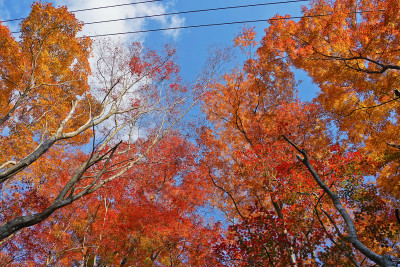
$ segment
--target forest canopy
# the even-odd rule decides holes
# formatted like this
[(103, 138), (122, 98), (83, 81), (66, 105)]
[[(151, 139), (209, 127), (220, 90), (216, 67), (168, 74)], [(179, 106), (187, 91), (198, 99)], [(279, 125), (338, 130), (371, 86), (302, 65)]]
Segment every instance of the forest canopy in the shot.
[[(232, 44), (245, 60), (238, 66), (221, 74), (222, 65), (230, 66), (228, 50), (214, 51), (194, 82), (186, 81), (181, 77), (175, 49), (169, 45), (157, 50), (148, 49), (140, 43), (126, 44), (77, 36), (84, 24), (64, 7), (56, 7), (48, 3), (34, 3), (29, 16), (21, 22), (19, 39), (15, 38), (7, 26), (0, 24), (0, 265), (5, 266), (329, 266), (395, 266), (400, 260), (400, 130), (399, 126), (400, 104), (400, 3), (395, 0), (314, 0), (301, 10), (303, 15), (299, 20), (283, 14), (271, 18), (259, 43), (254, 28), (244, 27)], [(310, 101), (302, 101), (296, 93), (302, 85), (295, 74), (300, 70), (306, 72), (318, 89), (318, 95)], [(194, 108), (198, 110), (197, 119), (187, 116)]]

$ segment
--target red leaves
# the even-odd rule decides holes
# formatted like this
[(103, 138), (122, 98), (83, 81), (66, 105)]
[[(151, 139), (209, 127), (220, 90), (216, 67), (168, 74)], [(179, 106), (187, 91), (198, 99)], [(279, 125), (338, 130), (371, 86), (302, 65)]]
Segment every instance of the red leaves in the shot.
[[(191, 264), (206, 262), (213, 266), (214, 257), (209, 255), (210, 241), (215, 232), (211, 227), (205, 227), (201, 218), (196, 213), (196, 209), (204, 203), (205, 185), (195, 167), (197, 148), (177, 133), (166, 137), (161, 141), (143, 158), (139, 164), (120, 179), (109, 183), (106, 187), (99, 190), (98, 195), (90, 195), (79, 202), (73, 203), (55, 214), (45, 222), (32, 228), (9, 244), (9, 250), (13, 244), (21, 246), (29, 252), (27, 259), (19, 261), (27, 264), (30, 260), (45, 261), (48, 253), (52, 255), (50, 262), (67, 265), (73, 261), (84, 261), (96, 255), (104, 264), (119, 264), (124, 256), (128, 264), (147, 264), (152, 256), (152, 264), (159, 264), (170, 259), (177, 262), (182, 259)], [(33, 190), (26, 194), (24, 210), (33, 209), (39, 211), (47, 206), (48, 202), (64, 183), (63, 178), (68, 178), (67, 167), (60, 166), (60, 173), (43, 181), (42, 187), (47, 189), (51, 185), (52, 190), (42, 191)], [(139, 149), (133, 149), (135, 144), (121, 144), (112, 162), (125, 162), (139, 153)], [(75, 161), (80, 161), (79, 157), (69, 157), (69, 165), (73, 165)], [(88, 182), (84, 179), (79, 185), (83, 186)], [(137, 141), (139, 148), (143, 140), (138, 139)], [(86, 180), (90, 177), (90, 169), (86, 176)], [(111, 172), (101, 178), (107, 179)], [(120, 165), (113, 166), (118, 169)]]
[(311, 244), (306, 241), (311, 240), (315, 241), (319, 240), (323, 237), (323, 233), (315, 230), (308, 232), (307, 239), (301, 233), (296, 225), (296, 221), (288, 219), (284, 221), (278, 217), (276, 213), (257, 206), (251, 206), (249, 209), (249, 216), (243, 219), (241, 223), (230, 226), (225, 237), (221, 237), (215, 241), (214, 252), (217, 256), (219, 261), (225, 266), (247, 266), (251, 265), (262, 266), (267, 266), (272, 265), (279, 266), (292, 262), (292, 254), (298, 255), (296, 259), (297, 263), (302, 264), (307, 257), (307, 254), (312, 252), (317, 243)]
[(142, 45), (137, 42), (132, 44), (131, 48), (132, 56), (130, 60), (129, 65), (133, 74), (137, 74), (139, 76), (143, 75), (150, 79), (154, 79), (155, 81), (166, 80), (175, 80), (173, 79), (181, 80), (178, 76), (180, 70), (179, 66), (175, 63), (174, 59), (176, 51), (170, 47), (166, 46), (163, 56), (159, 55), (156, 51), (143, 49)]
[[(215, 256), (224, 266), (346, 264), (359, 260), (360, 254), (352, 250), (346, 236), (346, 226), (329, 199), (300, 162), (282, 136), (286, 135), (310, 155), (310, 162), (321, 178), (340, 199), (353, 218), (361, 240), (380, 253), (388, 253), (398, 246), (393, 210), (377, 187), (364, 181), (384, 166), (381, 187), (397, 197), (398, 180), (389, 178), (397, 175), (398, 152), (387, 150), (385, 141), (394, 142), (398, 136), (393, 90), (398, 83), (396, 60), (397, 51), (387, 51), (398, 44), (398, 5), (390, 1), (359, 1), (339, 0), (334, 2), (314, 1), (310, 9), (303, 8), (305, 16), (297, 23), (284, 16), (273, 20), (256, 52), (251, 51), (257, 44), (254, 30), (246, 27), (234, 40), (248, 58), (242, 68), (226, 74), (214, 83), (202, 80), (195, 88), (202, 96), (208, 123), (201, 130), (198, 147), (170, 128), (182, 114), (187, 88), (181, 81), (174, 49), (168, 46), (162, 51), (144, 49), (140, 43), (133, 43), (129, 51), (108, 45), (97, 67), (104, 81), (102, 101), (97, 101), (88, 91), (90, 40), (74, 38), (82, 26), (65, 8), (56, 9), (49, 4), (34, 4), (32, 15), (22, 23), (22, 40), (17, 44), (6, 27), (0, 26), (0, 72), (6, 78), (1, 81), (0, 118), (11, 111), (14, 117), (1, 126), (4, 134), (0, 139), (3, 149), (0, 157), (6, 168), (35, 149), (38, 143), (54, 133), (70, 109), (70, 102), (88, 95), (66, 126), (66, 132), (71, 132), (103, 110), (106, 115), (96, 120), (115, 121), (111, 127), (90, 126), (96, 134), (78, 134), (75, 141), (63, 138), (62, 145), (52, 148), (2, 188), (1, 200), (9, 206), (1, 209), (0, 217), (4, 223), (23, 214), (40, 213), (53, 203), (70, 199), (95, 185), (99, 195), (89, 195), (53, 214), (47, 221), (21, 233), (8, 242), (6, 249), (10, 253), (21, 253), (20, 264), (45, 263), (49, 265), (89, 264), (106, 265), (163, 265), (216, 266)], [(292, 67), (305, 69), (322, 90), (316, 101), (303, 103), (296, 96), (297, 83)], [(207, 226), (197, 211), (206, 204), (220, 209), (231, 223), (225, 231), (218, 226)], [(339, 131), (348, 134), (334, 144), (332, 140), (330, 118), (336, 119)], [(93, 153), (83, 153), (78, 145), (86, 144), (93, 137)], [(78, 180), (61, 197), (57, 197), (72, 176)], [(217, 60), (229, 58), (229, 53), (219, 52), (211, 63), (219, 67)], [(125, 124), (132, 138), (128, 141), (117, 128)], [(144, 122), (144, 133), (134, 137), (138, 121)], [(370, 11), (372, 7), (383, 12), (354, 13), (360, 6)], [(117, 61), (115, 72), (107, 73), (111, 61)], [(20, 95), (23, 104), (11, 110)], [(107, 113), (117, 107), (124, 107), (108, 117)], [(214, 237), (214, 254), (210, 254), (210, 242)], [(31, 59), (36, 57), (38, 65), (33, 67)], [(31, 88), (30, 73), (36, 78)], [(98, 156), (98, 161), (81, 164)], [(313, 16), (323, 11), (327, 16)], [(0, 259), (9, 260), (3, 252)]]
[[(382, 59), (371, 49), (375, 44), (379, 52), (384, 46), (381, 41), (389, 43), (397, 39), (397, 33), (391, 32), (392, 39), (374, 37), (375, 30), (380, 31), (379, 36), (386, 36), (387, 28), (375, 28), (369, 17), (373, 20), (383, 15), (363, 11), (359, 16), (349, 10), (386, 5), (390, 1), (350, 1), (345, 0), (331, 2), (315, 1), (309, 10), (304, 8), (305, 17), (298, 22), (279, 16), (273, 19), (256, 53), (252, 55), (251, 48), (255, 45), (253, 29), (244, 29), (235, 40), (235, 45), (241, 47), (243, 53), (251, 56), (241, 69), (225, 74), (222, 82), (216, 84), (205, 94), (203, 107), (212, 126), (202, 130), (201, 145), (204, 150), (204, 171), (214, 189), (212, 203), (226, 213), (232, 221), (234, 217), (239, 220), (216, 245), (216, 253), (223, 264), (235, 266), (258, 265), (287, 265), (294, 256), (300, 263), (315, 264), (318, 258), (330, 264), (336, 261), (345, 264), (355, 261), (351, 245), (343, 245), (345, 233), (338, 233), (346, 227), (331, 203), (305, 167), (297, 160), (291, 148), (280, 136), (287, 136), (310, 156), (311, 164), (321, 178), (341, 199), (349, 213), (353, 212), (382, 209), (376, 220), (386, 217), (387, 209), (378, 193), (369, 190), (365, 178), (377, 174), (382, 158), (377, 155), (386, 149), (374, 150), (374, 146), (391, 138), (396, 126), (392, 125), (396, 120), (385, 116), (393, 115), (393, 106), (381, 104), (386, 94), (393, 97), (394, 72), (387, 70), (383, 76), (364, 74), (379, 69), (379, 64), (370, 60), (397, 62), (390, 53), (382, 52)], [(293, 67), (306, 70), (322, 90), (315, 102), (303, 103), (296, 99), (295, 91), (297, 84), (291, 71)], [(339, 125), (338, 133), (345, 133), (337, 144), (331, 141), (332, 117)], [(366, 244), (374, 241), (361, 219), (357, 219), (356, 226), (361, 235), (366, 235)], [(266, 215), (262, 217), (253, 209), (247, 209), (255, 202), (259, 203)], [(274, 255), (274, 249), (279, 250), (281, 242), (287, 248)], [(382, 232), (374, 228), (374, 233), (382, 241)], [(271, 246), (271, 256), (266, 252), (262, 245)], [(373, 81), (381, 84), (384, 91), (379, 91)], [(285, 240), (282, 235), (285, 231), (290, 238)], [(335, 260), (327, 260), (326, 255), (332, 256)], [(322, 12), (328, 16), (313, 16)], [(365, 54), (367, 58), (356, 58)], [(374, 224), (368, 214), (369, 223)]]

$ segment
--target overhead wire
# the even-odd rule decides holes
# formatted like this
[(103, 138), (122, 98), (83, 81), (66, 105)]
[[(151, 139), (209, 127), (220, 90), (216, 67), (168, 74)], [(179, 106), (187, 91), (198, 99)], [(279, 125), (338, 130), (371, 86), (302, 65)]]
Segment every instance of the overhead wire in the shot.
[[(319, 14), (302, 16), (298, 16), (274, 18), (265, 19), (251, 20), (247, 20), (230, 22), (226, 22), (207, 24), (192, 25), (184, 26), (173, 27), (153, 29), (133, 31), (122, 32), (118, 33), (99, 34), (84, 36), (90, 38), (110, 36), (130, 34), (141, 33), (153, 32), (171, 30), (175, 30), (192, 28), (207, 27), (227, 25), (238, 24), (250, 23), (263, 22), (283, 20), (298, 19), (307, 18), (320, 17), (329, 16), (333, 13), (329, 13), (327, 14)], [(356, 14), (374, 12), (381, 12), (386, 10), (367, 10), (365, 11), (361, 11), (349, 12), (349, 14), (352, 13)]]
[[(205, 24), (182, 26), (153, 29), (111, 33), (90, 35), (86, 36), (91, 38), (100, 37), (120, 35), (142, 33), (163, 31), (205, 27), (219, 26), (228, 25), (250, 23), (265, 22), (279, 20), (298, 19), (307, 18), (329, 16), (333, 13), (329, 13), (327, 14), (320, 14), (301, 16), (297, 16), (265, 19), (249, 20)], [(104, 23), (127, 20), (140, 19), (163, 16), (167, 16), (201, 12), (224, 10), (230, 9), (251, 7), (271, 5), (286, 4), (300, 2), (307, 2), (311, 0), (286, 0), (288, 1), (283, 1), (263, 3), (224, 7), (204, 9), (184, 11), (149, 15), (133, 17), (129, 18), (115, 19), (90, 22), (84, 24), (87, 25), (100, 23)], [(71, 11), (72, 12), (88, 11), (91, 10), (109, 8), (121, 6), (131, 5), (145, 3), (163, 1), (161, 0), (150, 0), (146, 1), (137, 2), (122, 4), (99, 7), (75, 10)], [(354, 11), (349, 13), (355, 13), (380, 12), (385, 10), (373, 10), (371, 11), (368, 10), (364, 11)], [(11, 20), (1, 21), (4, 22), (17, 20), (21, 19), (13, 19)], [(13, 35), (20, 32), (12, 32)]]
[[(193, 28), (205, 27), (220, 26), (224, 25), (241, 24), (247, 23), (264, 22), (271, 20), (272, 19), (261, 19), (257, 20), (247, 20), (243, 21), (225, 22), (208, 24), (192, 25), (163, 28), (153, 29), (144, 30), (132, 31), (116, 33), (101, 34), (91, 35), (85, 36), (90, 38), (101, 37), (109, 36), (122, 35), (129, 34), (142, 33), (153, 32), (171, 30), (175, 30)], [(287, 18), (282, 18), (285, 19)]]
[(290, 0), (288, 1), (270, 2), (266, 3), (250, 4), (246, 5), (232, 6), (213, 8), (195, 10), (183, 11), (167, 13), (139, 16), (135, 17), (131, 17), (120, 19), (115, 19), (99, 21), (89, 22), (85, 23), (85, 25), (96, 24), (101, 23), (114, 22), (118, 21), (127, 20), (139, 19), (157, 17), (164, 16), (179, 15), (193, 13), (215, 11), (232, 9), (243, 8), (252, 7), (263, 6), (274, 5), (291, 3), (302, 2), (307, 2), (311, 0)]
[[(158, 14), (148, 15), (118, 19), (104, 20), (103, 21), (85, 22), (85, 25), (112, 22), (126, 20), (140, 19), (164, 16), (178, 15), (185, 14), (203, 12), (223, 10), (232, 9), (252, 7), (262, 6), (275, 5), (292, 3), (301, 2), (307, 2), (311, 0), (286, 0), (288, 1), (269, 2), (265, 3), (251, 4), (245, 5), (233, 6), (214, 8), (194, 10), (174, 12)], [(159, 1), (163, 0), (152, 0), (150, 1), (146, 1), (129, 3), (125, 4), (114, 5), (99, 7), (83, 9), (75, 10), (69, 12), (76, 12), (92, 10), (117, 7), (136, 4), (152, 2)], [(19, 18), (17, 19), (13, 19), (0, 21), (1, 22), (7, 22), (21, 20), (24, 18)]]
[[(178, 15), (193, 13), (215, 11), (233, 9), (253, 7), (273, 5), (287, 4), (294, 3), (303, 2), (307, 2), (311, 0), (287, 0), (285, 1), (269, 2), (265, 3), (251, 4), (244, 5), (232, 6), (213, 8), (193, 10), (174, 12), (157, 14), (140, 16), (124, 18), (90, 22), (85, 22), (85, 25), (88, 25), (102, 23), (107, 23), (111, 22), (131, 20), (165, 16)], [(71, 11), (71, 12), (84, 11), (96, 9), (115, 7), (129, 4), (122, 4), (120, 5), (115, 5), (104, 7), (90, 8)], [(162, 0), (151, 0), (153, 1), (134, 2), (137, 3), (144, 3), (158, 1)], [(168, 29), (158, 29), (154, 31), (166, 30)], [(11, 33), (13, 34), (20, 33), (16, 31)], [(2, 22), (12, 21), (17, 19), (4, 21)], [(190, 28), (197, 27), (198, 26), (194, 26)], [(152, 31), (154, 30), (149, 30)]]
[(70, 11), (71, 12), (75, 13), (84, 11), (88, 11), (102, 9), (118, 7), (125, 6), (141, 4), (149, 3), (154, 2), (159, 2), (164, 0), (148, 0), (146, 1), (134, 2), (122, 4), (118, 4), (106, 6), (90, 8), (81, 9)]
[[(95, 10), (102, 9), (118, 7), (132, 5), (142, 4), (154, 2), (159, 2), (164, 0), (148, 0), (144, 1), (134, 2), (122, 4), (118, 4), (106, 6), (96, 7), (90, 8), (80, 9), (69, 11), (70, 12), (75, 13), (85, 11)], [(2, 20), (0, 22), (7, 22), (23, 20), (25, 18), (18, 18), (14, 19)]]

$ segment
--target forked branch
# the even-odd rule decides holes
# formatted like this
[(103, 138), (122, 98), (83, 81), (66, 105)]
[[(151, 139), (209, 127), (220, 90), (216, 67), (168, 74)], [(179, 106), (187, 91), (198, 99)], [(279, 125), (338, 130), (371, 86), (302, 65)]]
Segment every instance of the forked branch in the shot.
[(342, 204), (340, 199), (338, 195), (332, 191), (329, 187), (319, 176), (312, 166), (310, 162), (307, 154), (305, 150), (300, 148), (286, 137), (283, 134), (283, 138), (300, 153), (297, 157), (307, 169), (317, 183), (331, 199), (336, 209), (339, 213), (343, 219), (346, 225), (346, 229), (348, 233), (347, 239), (352, 243), (353, 247), (374, 262), (382, 266), (395, 266), (393, 262), (388, 255), (380, 255), (374, 252), (364, 245), (358, 238), (356, 229), (353, 220), (347, 211)]

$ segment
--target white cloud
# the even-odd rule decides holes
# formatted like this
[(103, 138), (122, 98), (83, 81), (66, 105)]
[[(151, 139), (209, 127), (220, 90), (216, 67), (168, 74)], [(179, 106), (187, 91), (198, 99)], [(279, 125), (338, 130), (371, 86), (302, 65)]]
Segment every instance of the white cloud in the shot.
[[(86, 23), (108, 20), (122, 19), (168, 13), (171, 4), (166, 4), (159, 2), (152, 2), (133, 5), (127, 5), (118, 7), (99, 9), (79, 12), (75, 12), (75, 16), (82, 21)], [(94, 35), (129, 32), (146, 30), (148, 22), (156, 22), (160, 28), (165, 28), (182, 26), (184, 23), (184, 18), (177, 15), (171, 16), (163, 16), (150, 18), (121, 20), (112, 22), (85, 25), (83, 32), (84, 35)], [(75, 10), (98, 7), (130, 3), (125, 0), (88, 0), (84, 1), (80, 0), (56, 0), (56, 5), (66, 5), (70, 11)], [(134, 33), (136, 34), (117, 35), (113, 37), (122, 40), (123, 42), (144, 41), (147, 33)], [(175, 39), (179, 34), (179, 30), (170, 30), (163, 33)]]
[[(133, 5), (126, 5), (118, 7), (91, 10), (74, 13), (76, 18), (86, 23), (110, 20), (117, 20), (119, 21), (94, 24), (85, 24), (83, 31), (78, 34), (87, 36), (118, 33), (140, 31), (157, 28), (166, 28), (183, 26), (185, 21), (183, 17), (177, 15), (169, 16), (156, 16), (151, 18), (139, 19), (126, 19), (129, 18), (140, 17), (173, 12), (174, 0), (164, 1)], [(51, 0), (55, 6), (67, 6), (69, 11), (131, 3), (135, 0)], [(112, 42), (109, 48), (116, 47), (122, 49), (127, 48), (131, 42), (143, 42), (146, 37), (147, 33), (140, 33), (136, 34), (132, 34), (109, 36), (105, 38), (105, 42)], [(95, 64), (99, 59), (99, 48), (94, 44), (94, 55), (90, 60), (93, 71), (93, 76), (89, 79), (94, 95), (100, 97), (95, 93), (105, 87), (97, 78)], [(140, 85), (135, 83), (119, 104), (121, 108), (127, 107), (131, 101), (139, 98), (138, 92)], [(145, 132), (146, 127), (140, 128), (135, 124), (132, 128), (128, 128), (121, 131), (121, 135), (128, 136), (127, 131), (134, 129), (131, 137), (134, 139)], [(0, 15), (2, 15), (7, 19), (11, 18), (7, 8), (8, 3), (4, 0), (0, 0)], [(174, 40), (179, 36), (180, 30), (171, 30), (158, 33), (164, 35)], [(113, 129), (115, 122), (121, 123), (119, 116), (118, 119), (106, 121), (103, 126), (103, 129)], [(129, 55), (121, 52), (117, 57), (123, 63), (128, 59)], [(8, 22), (8, 25), (13, 26), (12, 30), (16, 31), (19, 30), (16, 21), (15, 25)], [(97, 42), (101, 42), (101, 38), (93, 38)], [(125, 67), (129, 64), (121, 64)], [(113, 74), (118, 75), (118, 73)]]
[[(170, 26), (168, 27), (179, 27), (184, 25), (185, 19), (183, 17), (177, 16), (172, 16), (170, 20)], [(180, 31), (181, 30), (171, 30), (166, 32), (172, 35), (175, 40), (179, 35)]]

